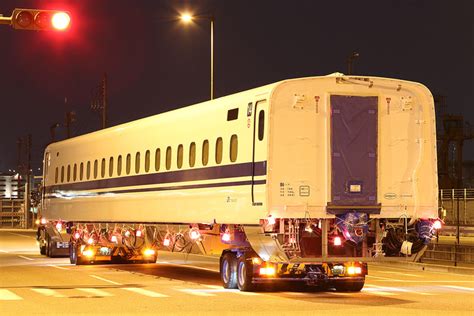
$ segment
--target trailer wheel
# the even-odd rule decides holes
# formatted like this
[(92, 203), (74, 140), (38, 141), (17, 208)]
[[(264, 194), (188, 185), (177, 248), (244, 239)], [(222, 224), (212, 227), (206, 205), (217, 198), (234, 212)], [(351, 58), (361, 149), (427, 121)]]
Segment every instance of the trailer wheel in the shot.
[(222, 256), (220, 264), (220, 273), (222, 282), (224, 288), (229, 289), (237, 289), (237, 259), (234, 253), (228, 252)]
[(40, 245), (40, 254), (42, 255), (46, 255), (46, 245)]
[(251, 260), (247, 260), (246, 256), (242, 255), (238, 260), (237, 271), (237, 282), (238, 288), (242, 291), (253, 291), (255, 290), (255, 286), (252, 282), (253, 276), (253, 265)]
[(77, 250), (75, 245), (70, 242), (69, 247), (69, 253), (70, 263), (73, 264), (77, 264)]
[(361, 291), (364, 286), (365, 280), (352, 280), (350, 281), (338, 282), (334, 284), (334, 288), (338, 291), (343, 292), (357, 292)]

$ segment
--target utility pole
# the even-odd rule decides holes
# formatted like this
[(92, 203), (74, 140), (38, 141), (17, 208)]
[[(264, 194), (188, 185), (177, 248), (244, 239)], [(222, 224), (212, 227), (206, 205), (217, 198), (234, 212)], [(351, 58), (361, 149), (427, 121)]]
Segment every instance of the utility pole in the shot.
[(73, 111), (68, 111), (70, 112), (66, 112), (65, 125), (66, 123), (67, 138), (71, 138), (72, 135), (71, 130), (71, 124), (75, 122), (76, 120), (76, 113)]
[(347, 73), (348, 75), (352, 75), (353, 73), (353, 64), (354, 60), (360, 56), (358, 52), (353, 51), (351, 54), (347, 59), (347, 65), (348, 69)]
[(101, 124), (102, 130), (108, 126), (108, 109), (107, 86), (107, 75), (105, 72), (103, 78), (99, 86), (98, 86), (92, 90), (92, 96), (90, 108), (94, 111), (100, 112), (101, 120)]
[(24, 212), (25, 228), (29, 228), (30, 226), (31, 221), (30, 217), (31, 199), (31, 188), (30, 184), (31, 178), (31, 153), (32, 139), (32, 135), (28, 133), (26, 144), (26, 179), (25, 183), (24, 206)]
[(56, 128), (60, 126), (60, 124), (59, 123), (55, 123), (50, 126), (51, 143), (55, 142), (56, 140)]

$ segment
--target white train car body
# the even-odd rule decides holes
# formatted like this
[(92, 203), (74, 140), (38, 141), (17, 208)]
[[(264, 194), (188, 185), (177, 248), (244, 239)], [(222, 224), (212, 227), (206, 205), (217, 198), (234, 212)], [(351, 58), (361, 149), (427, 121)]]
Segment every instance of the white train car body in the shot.
[[(436, 142), (434, 104), (430, 92), (421, 84), (401, 80), (333, 74), (328, 76), (288, 80), (127, 123), (49, 145), (45, 151), (43, 217), (74, 223), (139, 223), (145, 225), (207, 225), (222, 235), (224, 229), (244, 232), (243, 242), (261, 258), (273, 262), (320, 262), (338, 261), (342, 252), (327, 250), (332, 237), (339, 234), (350, 243), (363, 245), (352, 257), (409, 254), (411, 249), (381, 249), (387, 230), (424, 221), (423, 227), (417, 226), (418, 238), (429, 239), (433, 221), (438, 217)], [(324, 232), (318, 238), (304, 235), (314, 230)], [(220, 247), (216, 254), (223, 255)]]

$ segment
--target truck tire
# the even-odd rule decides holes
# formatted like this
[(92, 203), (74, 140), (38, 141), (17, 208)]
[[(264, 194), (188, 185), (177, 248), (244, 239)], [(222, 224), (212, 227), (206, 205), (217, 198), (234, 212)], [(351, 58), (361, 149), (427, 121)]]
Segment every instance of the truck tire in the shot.
[(45, 236), (46, 243), (45, 248), (45, 253), (47, 257), (50, 257), (51, 252), (51, 248), (49, 234), (46, 233)]
[(251, 260), (247, 260), (247, 256), (243, 255), (238, 259), (237, 272), (237, 282), (238, 288), (242, 291), (254, 291), (256, 287), (255, 288), (255, 284), (252, 283), (253, 277), (253, 265)]
[(40, 254), (42, 255), (46, 255), (46, 245), (40, 245)]
[(235, 255), (231, 252), (226, 252), (222, 257), (220, 263), (220, 273), (222, 282), (224, 288), (229, 289), (237, 289), (237, 259)]
[(364, 286), (365, 280), (349, 280), (351, 281), (337, 282), (333, 285), (337, 292), (338, 291), (343, 292), (357, 292), (361, 291)]
[(75, 244), (74, 244), (71, 242), (70, 241), (69, 248), (69, 253), (70, 263), (73, 264), (77, 264), (77, 250)]

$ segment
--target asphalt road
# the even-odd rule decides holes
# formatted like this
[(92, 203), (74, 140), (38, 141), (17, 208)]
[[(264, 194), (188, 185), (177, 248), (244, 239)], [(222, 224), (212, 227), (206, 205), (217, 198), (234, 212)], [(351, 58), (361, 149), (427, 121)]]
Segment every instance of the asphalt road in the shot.
[(157, 264), (72, 266), (67, 258), (49, 258), (40, 255), (34, 239), (34, 232), (16, 231), (0, 231), (0, 315), (67, 315), (71, 314), (104, 315), (138, 314), (143, 315), (211, 315), (215, 314), (278, 315), (431, 315), (474, 315), (474, 276), (439, 272), (414, 270), (388, 265), (370, 265), (366, 285), (360, 293), (340, 293), (332, 291), (312, 291), (283, 287), (278, 287), (254, 293), (241, 292), (237, 290), (226, 290), (221, 287), (218, 271), (218, 261), (201, 256), (188, 257), (182, 254), (160, 253)]

